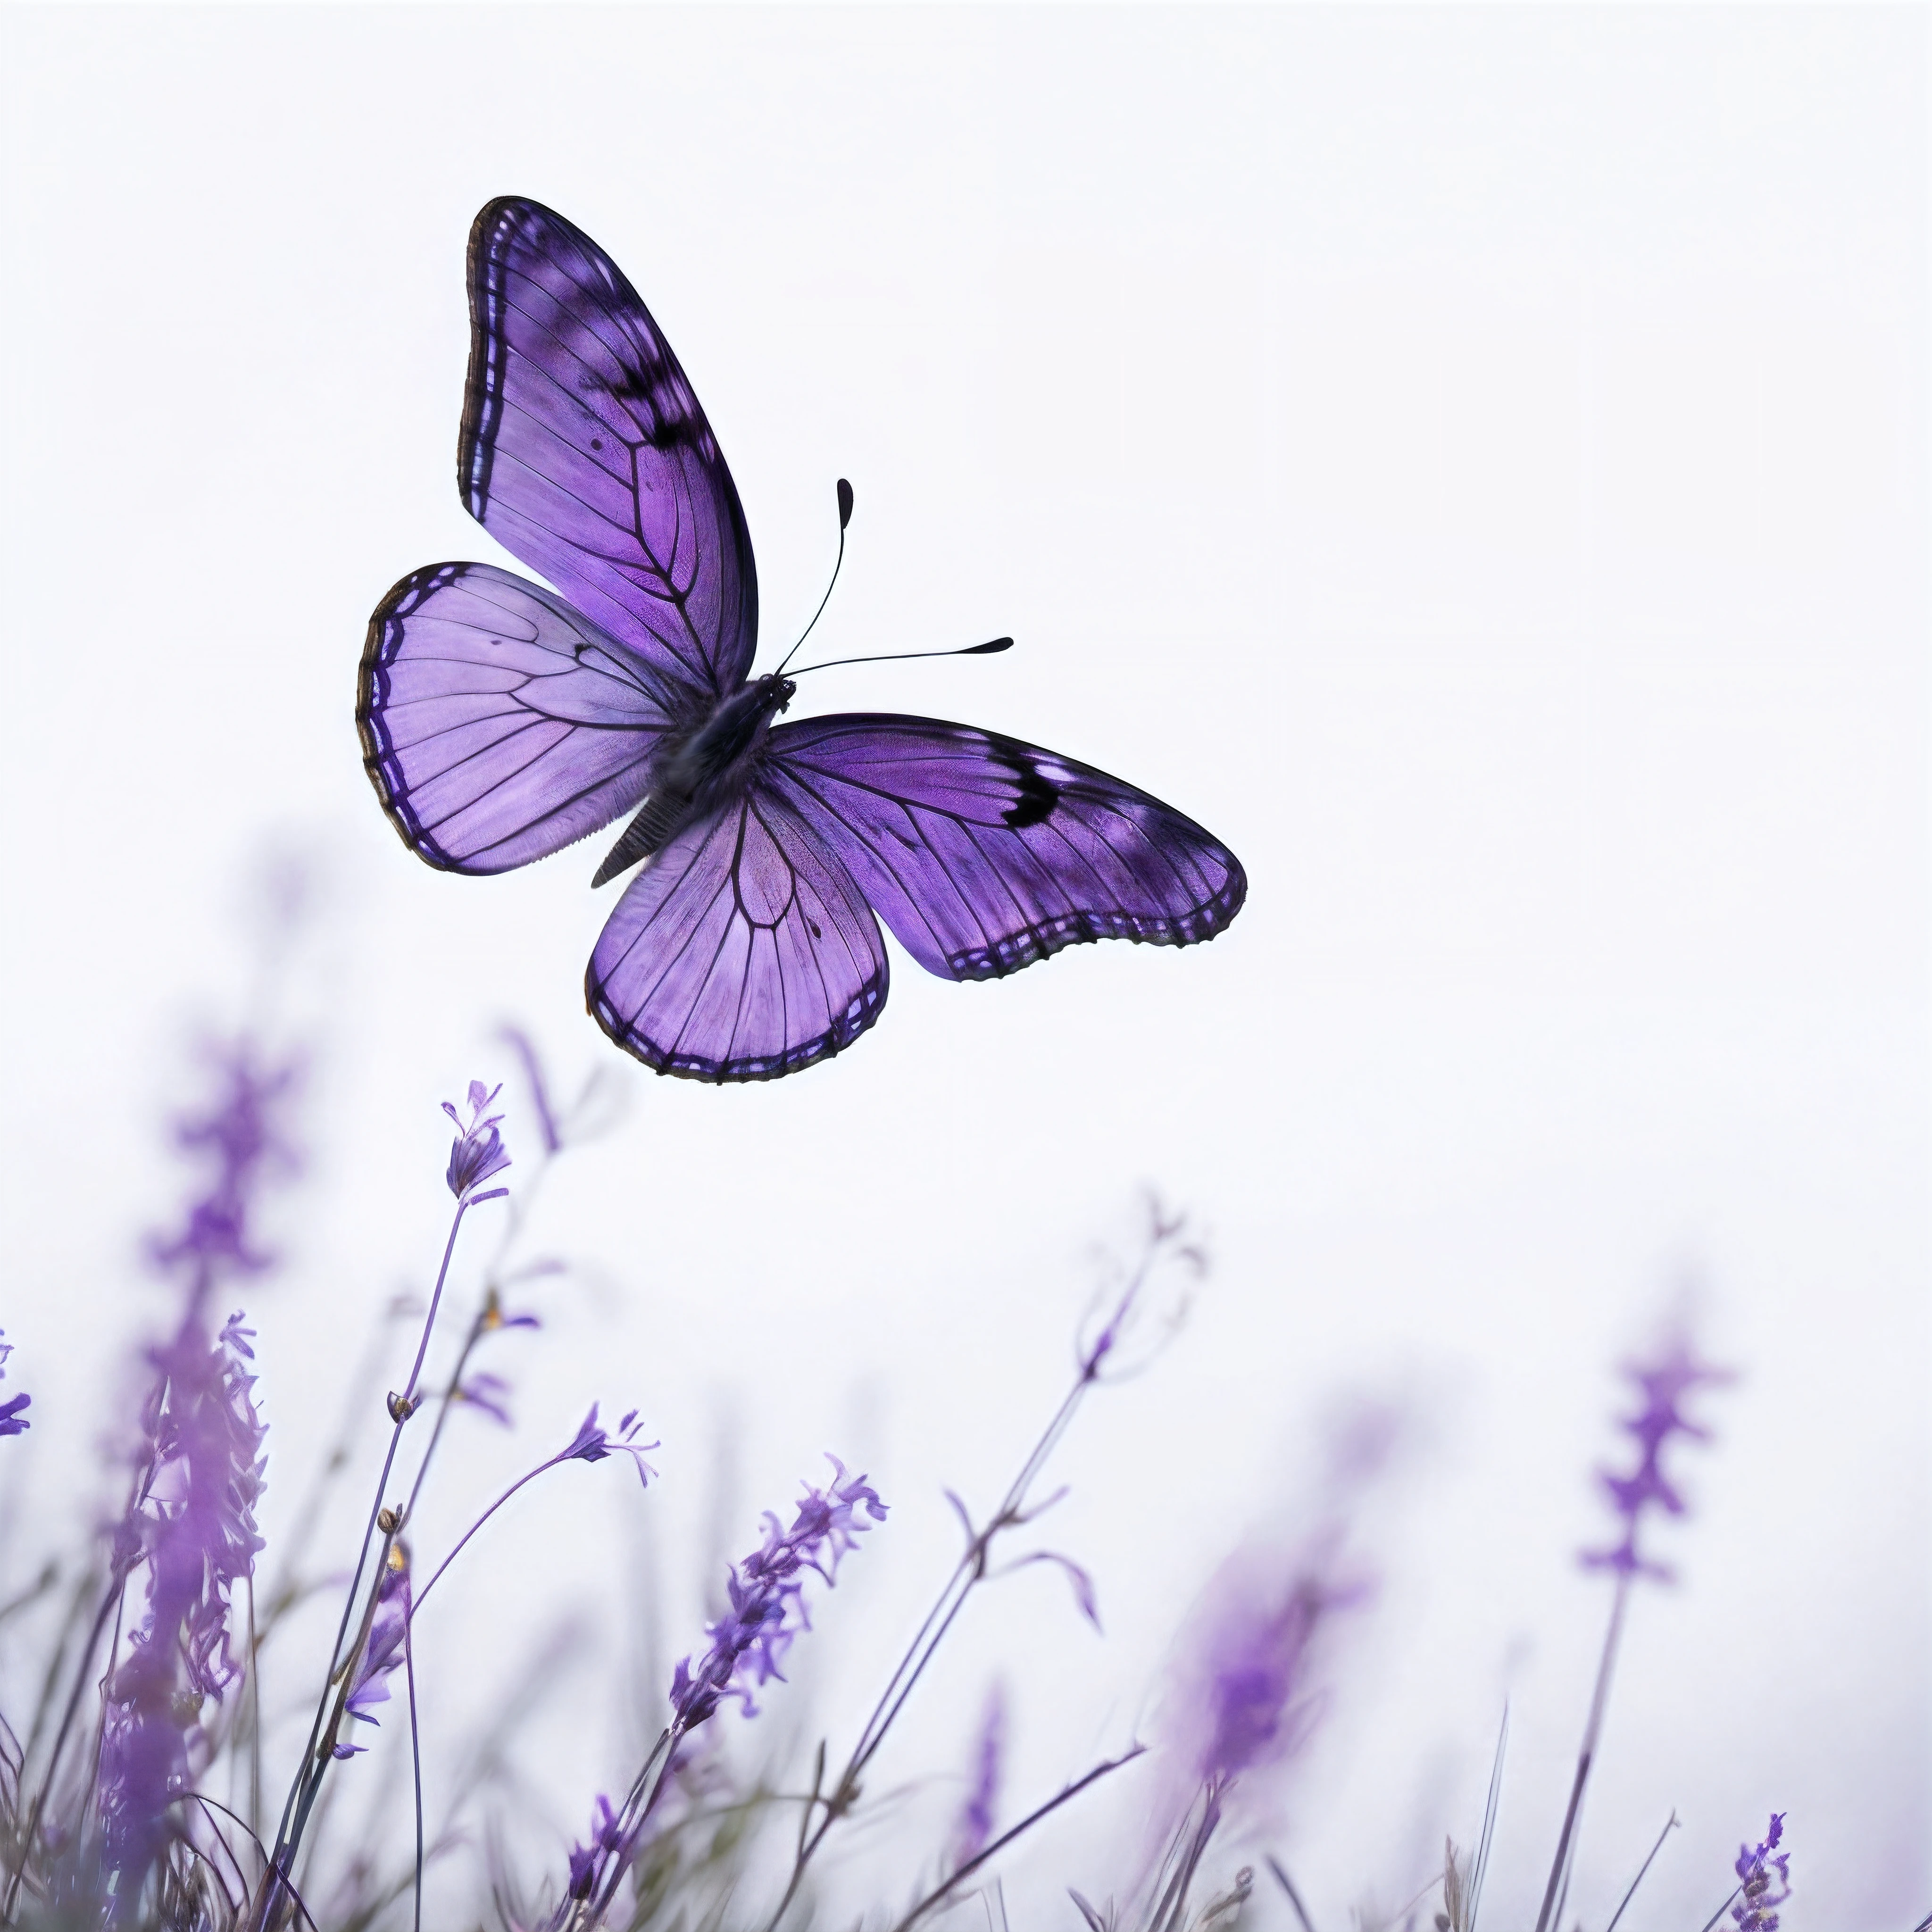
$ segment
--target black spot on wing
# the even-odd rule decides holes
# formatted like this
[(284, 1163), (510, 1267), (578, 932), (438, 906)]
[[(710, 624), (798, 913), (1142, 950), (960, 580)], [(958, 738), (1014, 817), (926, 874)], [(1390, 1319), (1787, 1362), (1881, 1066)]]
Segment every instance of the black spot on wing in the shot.
[(1018, 785), (1018, 796), (1001, 814), (1006, 826), (1018, 830), (1038, 824), (1050, 815), (1061, 796), (1060, 788), (1041, 770), (1029, 746), (989, 733), (987, 740), (994, 761), (1012, 773)]

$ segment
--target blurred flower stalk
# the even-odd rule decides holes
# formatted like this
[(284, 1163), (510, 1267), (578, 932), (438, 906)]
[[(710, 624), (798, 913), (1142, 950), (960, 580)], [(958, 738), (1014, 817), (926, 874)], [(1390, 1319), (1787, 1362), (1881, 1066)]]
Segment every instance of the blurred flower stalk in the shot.
[[(457, 1823), (430, 1835), (416, 1684), (418, 1615), (510, 1499), (568, 1462), (627, 1462), (644, 1491), (657, 1479), (636, 1409), (607, 1426), (594, 1401), (571, 1440), (537, 1459), (470, 1520), (425, 1580), (416, 1575), (412, 1535), (452, 1421), (465, 1408), (509, 1426), (509, 1383), (487, 1354), (498, 1336), (540, 1326), (505, 1299), (535, 1274), (506, 1262), (531, 1198), (551, 1163), (588, 1132), (596, 1093), (561, 1108), (530, 1042), (506, 1034), (530, 1101), (520, 1167), (506, 1138), (502, 1088), (478, 1081), (448, 1113), (454, 1132), (443, 1178), (454, 1205), (418, 1333), (395, 1387), (363, 1382), (359, 1422), (387, 1429), (353, 1558), (311, 1581), (299, 1561), (316, 1510), (305, 1508), (280, 1580), (256, 1600), (268, 1433), (255, 1397), (255, 1330), (226, 1303), (276, 1264), (259, 1226), (266, 1190), (299, 1169), (286, 1126), (302, 1068), (241, 1039), (212, 1058), (213, 1101), (176, 1122), (177, 1144), (206, 1170), (177, 1228), (149, 1244), (147, 1261), (175, 1297), (169, 1333), (140, 1353), (141, 1400), (119, 1496), (79, 1574), (22, 1731), (0, 1721), (0, 1924), (181, 1932), (344, 1932), (422, 1924), (427, 1870), (469, 1842)], [(1120, 1271), (1076, 1351), (1066, 1390), (998, 1501), (982, 1514), (951, 1494), (962, 1550), (848, 1743), (819, 1742), (805, 1776), (745, 1783), (717, 1745), (722, 1714), (750, 1720), (811, 1624), (807, 1610), (889, 1511), (872, 1484), (837, 1460), (728, 1570), (726, 1604), (663, 1688), (655, 1742), (618, 1796), (584, 1790), (588, 1826), (546, 1879), (527, 1882), (487, 1861), (476, 1888), (508, 1932), (670, 1926), (778, 1932), (812, 1918), (823, 1848), (861, 1813), (878, 1761), (970, 1604), (991, 1582), (1040, 1564), (1064, 1577), (1073, 1611), (1099, 1630), (1099, 1593), (1073, 1556), (1039, 1541), (1039, 1524), (1065, 1492), (1047, 1485), (1054, 1456), (1094, 1393), (1144, 1364), (1161, 1337), (1158, 1304), (1205, 1264), (1182, 1221), (1153, 1209), (1138, 1257)], [(1205, 1932), (1286, 1910), (1312, 1932), (1310, 1907), (1269, 1840), (1280, 1790), (1330, 1709), (1341, 1640), (1375, 1601), (1378, 1577), (1356, 1534), (1361, 1502), (1397, 1440), (1391, 1416), (1364, 1409), (1334, 1439), (1318, 1504), (1293, 1535), (1256, 1540), (1216, 1572), (1184, 1631), (1147, 1741), (1131, 1735), (1066, 1783), (1010, 1808), (1010, 1702), (1000, 1684), (988, 1690), (958, 1804), (879, 1924), (902, 1932), (960, 1910), (1003, 1923), (998, 1868), (1015, 1845), (1145, 1754), (1153, 1768), (1119, 1785), (1136, 1815), (1115, 1895), (1066, 1900), (1091, 1932)], [(1561, 1925), (1622, 1633), (1638, 1582), (1669, 1580), (1646, 1542), (1652, 1520), (1686, 1510), (1670, 1459), (1708, 1432), (1685, 1404), (1722, 1379), (1678, 1331), (1633, 1367), (1632, 1462), (1601, 1478), (1618, 1534), (1583, 1559), (1611, 1579), (1609, 1622), (1537, 1931)], [(340, 1592), (297, 1739), (263, 1720), (262, 1648), (294, 1610), (328, 1589)], [(333, 1792), (406, 1738), (412, 1842), (345, 1846), (322, 1827)], [(1791, 1888), (1783, 1815), (1736, 1862), (1736, 1884), (1711, 1923), (1774, 1932)], [(1504, 1766), (1501, 1742), (1474, 1858), (1448, 1844), (1430, 1914), (1443, 1932), (1475, 1932)], [(454, 1316), (446, 1292), (465, 1225), (479, 1211), (501, 1217), (500, 1240), (474, 1310)], [(26, 1431), (29, 1395), (0, 1400), (0, 1437)], [(48, 1595), (52, 1565), (4, 1616)], [(1614, 1928), (1652, 1862), (1647, 1859), (1604, 1929)], [(338, 1444), (317, 1484), (349, 1461)]]

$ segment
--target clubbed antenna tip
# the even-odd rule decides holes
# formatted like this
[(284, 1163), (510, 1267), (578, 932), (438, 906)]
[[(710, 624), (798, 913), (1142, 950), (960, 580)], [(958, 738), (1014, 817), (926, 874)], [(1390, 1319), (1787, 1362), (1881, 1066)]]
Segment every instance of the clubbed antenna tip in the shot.
[(842, 532), (849, 526), (854, 506), (854, 496), (852, 486), (846, 478), (841, 478), (837, 480), (836, 491), (839, 526)]

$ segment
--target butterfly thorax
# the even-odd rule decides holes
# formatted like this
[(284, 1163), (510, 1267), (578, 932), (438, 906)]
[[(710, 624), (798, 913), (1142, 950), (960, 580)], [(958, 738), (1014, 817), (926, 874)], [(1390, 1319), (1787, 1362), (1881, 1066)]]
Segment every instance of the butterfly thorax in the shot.
[(741, 794), (752, 779), (764, 739), (776, 716), (787, 707), (796, 689), (792, 680), (767, 674), (718, 700), (694, 727), (668, 740), (656, 765), (651, 792), (592, 879), (597, 886), (658, 850), (683, 826), (714, 812)]

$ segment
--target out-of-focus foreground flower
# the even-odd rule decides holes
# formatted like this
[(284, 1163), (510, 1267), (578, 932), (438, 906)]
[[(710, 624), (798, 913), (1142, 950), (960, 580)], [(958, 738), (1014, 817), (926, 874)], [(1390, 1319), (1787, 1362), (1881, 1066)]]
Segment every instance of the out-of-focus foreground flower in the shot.
[[(0, 1404), (0, 1436), (19, 1435), (32, 1426), (22, 1412), (31, 1404), (32, 1395), (22, 1391)], [(5, 1363), (14, 1352), (13, 1346), (0, 1339), (0, 1377), (4, 1377)]]
[(1792, 1895), (1789, 1878), (1790, 1853), (1778, 1851), (1783, 1839), (1784, 1814), (1774, 1814), (1771, 1817), (1766, 1838), (1755, 1846), (1742, 1845), (1734, 1867), (1739, 1882), (1738, 1895), (1730, 1911), (1738, 1932), (1777, 1932), (1780, 1922), (1778, 1910)]

